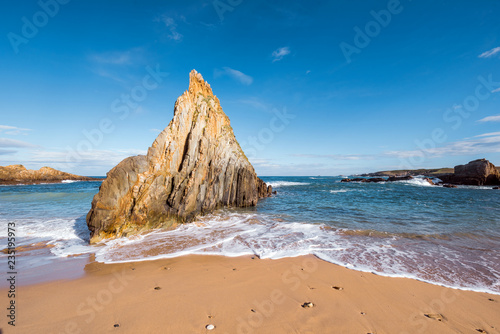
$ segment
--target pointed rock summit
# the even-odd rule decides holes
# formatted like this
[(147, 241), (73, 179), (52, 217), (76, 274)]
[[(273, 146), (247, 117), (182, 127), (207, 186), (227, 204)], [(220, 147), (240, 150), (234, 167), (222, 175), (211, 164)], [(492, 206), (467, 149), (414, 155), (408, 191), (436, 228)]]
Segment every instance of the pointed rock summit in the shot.
[(91, 235), (91, 244), (103, 239), (124, 236), (149, 228), (168, 227), (191, 221), (199, 214), (205, 214), (222, 207), (244, 207), (256, 205), (259, 198), (270, 196), (272, 191), (257, 175), (235, 138), (229, 119), (222, 110), (218, 98), (214, 95), (210, 86), (199, 73), (194, 70), (190, 73), (189, 89), (180, 96), (175, 103), (173, 119), (154, 141), (146, 156), (136, 156), (125, 159), (110, 171), (93, 200), (91, 209), (87, 216), (87, 222)]

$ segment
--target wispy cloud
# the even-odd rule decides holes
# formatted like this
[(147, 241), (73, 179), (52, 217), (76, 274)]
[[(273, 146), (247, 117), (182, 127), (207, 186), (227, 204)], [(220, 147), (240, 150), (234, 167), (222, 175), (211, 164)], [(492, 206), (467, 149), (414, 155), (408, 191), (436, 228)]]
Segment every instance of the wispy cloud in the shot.
[(146, 150), (95, 150), (78, 152), (78, 160), (73, 159), (71, 154), (66, 151), (60, 150), (37, 150), (32, 152), (31, 156), (26, 163), (41, 164), (48, 164), (60, 167), (64, 169), (79, 167), (86, 167), (91, 166), (100, 167), (104, 166), (110, 168), (116, 165), (124, 159), (131, 156), (142, 154), (142, 155), (146, 154)]
[(500, 122), (500, 115), (496, 115), (494, 116), (489, 116), (481, 119), (476, 122), (479, 122), (483, 123), (486, 122)]
[(158, 134), (162, 132), (163, 130), (155, 128), (153, 128), (148, 131)]
[(123, 84), (127, 82), (128, 81), (122, 78), (118, 75), (116, 75), (106, 70), (102, 69), (96, 69), (92, 71), (99, 76), (110, 79), (119, 83), (121, 83)]
[(37, 147), (39, 147), (35, 145), (27, 142), (17, 140), (6, 138), (0, 138), (0, 148), (25, 148), (32, 147), (30, 148)]
[(424, 150), (410, 150), (388, 151), (372, 155), (358, 154), (308, 154), (295, 154), (291, 156), (315, 159), (322, 158), (337, 160), (371, 160), (392, 158), (405, 159), (416, 157), (420, 157), (424, 155), (429, 158), (445, 157), (450, 156), (461, 156), (481, 154), (492, 153), (500, 153), (500, 132), (494, 132), (478, 135), (473, 137), (450, 143), (441, 147), (437, 147)]
[(481, 58), (487, 58), (491, 57), (500, 52), (500, 47), (496, 47), (492, 49), (485, 52), (484, 52), (477, 57)]
[(8, 155), (17, 153), (18, 152), (14, 150), (10, 150), (0, 149), (0, 155)]
[(495, 89), (491, 92), (494, 93), (500, 92), (500, 88), (496, 88), (498, 89)]
[(251, 158), (250, 161), (254, 167), (255, 166), (257, 169), (258, 167), (263, 168), (278, 168), (283, 167), (279, 164), (273, 163), (269, 160), (267, 159)]
[(475, 136), (474, 137), (474, 138), (487, 137), (496, 136), (500, 136), (500, 132), (491, 132), (493, 133), (488, 133)]
[(436, 157), (450, 156), (473, 155), (488, 153), (500, 153), (500, 132), (494, 132), (492, 133), (485, 133), (474, 137), (451, 143), (445, 146), (433, 148), (425, 150), (395, 151), (385, 152), (384, 155), (388, 157), (394, 157), (406, 159), (407, 158), (422, 156), (422, 153), (431, 158)]
[(127, 65), (132, 64), (132, 53), (129, 49), (129, 51), (120, 51), (106, 52), (97, 54), (93, 54), (88, 58), (94, 62), (102, 64), (121, 65)]
[(136, 65), (143, 65), (145, 60), (144, 49), (140, 47), (136, 47), (123, 51), (115, 51), (96, 53), (91, 54), (87, 57), (91, 65), (91, 70), (99, 76), (110, 79), (119, 83), (123, 84), (129, 81), (130, 77), (129, 71), (123, 71), (123, 67), (128, 66), (128, 67)]
[(3, 133), (9, 135), (14, 135), (25, 134), (29, 131), (31, 131), (31, 129), (15, 127), (15, 126), (0, 125), (0, 133)]
[(292, 156), (298, 157), (313, 158), (324, 158), (336, 160), (371, 160), (375, 159), (375, 155), (365, 155), (359, 154), (361, 155), (349, 154), (293, 154)]
[(254, 82), (252, 77), (245, 74), (240, 71), (227, 67), (223, 67), (223, 69), (222, 70), (216, 69), (214, 71), (214, 77), (227, 76), (228, 76), (245, 85), (250, 85)]
[(290, 53), (291, 52), (289, 47), (282, 47), (280, 48), (279, 48), (272, 53), (273, 61), (274, 62), (282, 60), (285, 56), (289, 55)]
[(164, 15), (155, 20), (162, 22), (168, 29), (170, 33), (167, 35), (169, 39), (179, 42), (183, 39), (183, 35), (178, 32), (177, 30), (177, 26), (178, 26), (174, 18)]
[(245, 104), (250, 106), (255, 109), (258, 109), (266, 111), (271, 111), (272, 109), (272, 105), (261, 100), (256, 97), (251, 97), (244, 99), (240, 99), (236, 101), (238, 103)]

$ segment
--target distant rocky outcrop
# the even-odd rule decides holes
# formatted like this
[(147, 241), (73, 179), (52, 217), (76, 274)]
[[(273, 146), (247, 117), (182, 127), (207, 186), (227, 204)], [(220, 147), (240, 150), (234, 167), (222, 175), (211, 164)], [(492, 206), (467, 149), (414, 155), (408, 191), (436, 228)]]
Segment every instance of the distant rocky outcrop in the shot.
[(103, 180), (94, 178), (76, 175), (64, 172), (48, 167), (43, 167), (38, 170), (28, 170), (22, 165), (10, 165), (4, 167), (0, 165), (0, 184), (28, 184), (51, 183), (59, 183), (65, 180), (82, 181)]
[(468, 164), (455, 166), (453, 174), (441, 175), (439, 178), (446, 183), (458, 185), (474, 185), (478, 186), (487, 185), (500, 185), (500, 173), (494, 165), (485, 159), (479, 159), (469, 162)]
[(413, 176), (409, 175), (405, 176), (391, 176), (386, 180), (389, 182), (401, 181), (405, 181), (409, 180), (414, 179)]
[[(500, 185), (500, 167), (496, 167), (486, 159), (480, 159), (469, 162), (467, 165), (458, 165), (453, 169), (449, 168), (431, 169), (400, 170), (386, 171), (381, 171), (373, 173), (363, 174), (360, 176), (388, 176), (387, 182), (409, 179), (413, 176), (420, 175), (426, 176), (426, 180), (431, 184), (436, 184), (429, 178), (439, 178), (442, 182), (443, 186), (449, 187), (449, 185), (473, 185), (477, 186), (486, 185)], [(371, 180), (358, 178), (350, 180), (348, 179), (342, 182), (356, 181), (359, 182), (370, 182), (365, 180)]]
[(174, 107), (174, 116), (171, 122), (159, 135), (149, 149), (146, 156), (136, 156), (125, 159), (110, 171), (92, 202), (92, 206), (87, 216), (87, 222), (91, 235), (91, 244), (106, 238), (123, 236), (149, 228), (168, 227), (191, 221), (199, 214), (205, 214), (222, 207), (246, 207), (256, 205), (259, 198), (271, 196), (272, 188), (259, 179), (250, 163), (236, 140), (229, 119), (223, 111), (209, 84), (205, 82), (200, 74), (193, 70), (190, 74), (189, 89), (178, 98)]
[(372, 173), (361, 174), (360, 176), (369, 177), (389, 177), (394, 176), (398, 177), (409, 176), (415, 176), (422, 175), (431, 177), (435, 177), (441, 175), (449, 173), (453, 173), (453, 168), (440, 168), (436, 169), (424, 169), (402, 170), (380, 171)]

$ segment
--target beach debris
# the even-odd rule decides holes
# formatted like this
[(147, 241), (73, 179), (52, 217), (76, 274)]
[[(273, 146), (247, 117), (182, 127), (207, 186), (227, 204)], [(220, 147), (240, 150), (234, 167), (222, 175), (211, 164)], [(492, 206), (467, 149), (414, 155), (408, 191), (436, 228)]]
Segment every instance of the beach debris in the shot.
[(439, 321), (443, 321), (444, 319), (444, 318), (441, 314), (437, 313), (433, 314), (429, 313), (430, 314), (424, 314), (425, 317)]
[(205, 327), (207, 330), (211, 330), (215, 329), (215, 325), (211, 324), (207, 324), (209, 325), (205, 325), (207, 326)]
[(301, 307), (306, 308), (311, 308), (315, 306), (312, 302), (306, 302), (302, 304)]
[(474, 329), (477, 331), (481, 333), (487, 333), (485, 330), (481, 329)]
[(116, 328), (120, 327), (120, 324), (116, 323), (117, 324), (114, 324), (115, 329)]
[(161, 290), (161, 287), (160, 286), (156, 286), (155, 288), (154, 286), (154, 290)]
[(251, 312), (256, 313), (256, 310), (255, 309), (251, 309)]
[(210, 319), (214, 318), (214, 316), (210, 315), (208, 315), (209, 320)]
[(490, 298), (487, 300), (494, 302), (492, 301), (496, 301), (494, 299)]
[(364, 312), (360, 312), (361, 315), (366, 315), (366, 313)]
[(234, 268), (231, 270), (235, 271), (238, 269)]
[(339, 290), (343, 290), (343, 288), (338, 286), (332, 286), (333, 289), (341, 291)]

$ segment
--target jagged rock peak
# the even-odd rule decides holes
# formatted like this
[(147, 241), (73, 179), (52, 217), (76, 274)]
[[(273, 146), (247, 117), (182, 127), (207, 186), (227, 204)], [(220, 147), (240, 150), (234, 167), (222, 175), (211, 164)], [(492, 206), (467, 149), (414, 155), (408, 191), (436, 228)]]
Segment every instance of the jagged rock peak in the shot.
[(208, 213), (220, 207), (243, 207), (256, 205), (259, 198), (270, 196), (272, 189), (256, 176), (254, 169), (243, 152), (235, 137), (228, 118), (222, 110), (219, 100), (215, 97), (209, 84), (205, 82), (200, 74), (193, 70), (190, 74), (189, 88), (177, 100), (174, 107), (174, 116), (170, 123), (158, 136), (148, 150), (147, 156), (139, 156), (127, 158), (110, 171), (98, 194), (93, 198), (92, 207), (87, 216), (87, 222), (91, 235), (91, 242), (127, 235), (149, 228), (170, 227), (193, 220), (197, 215)]
[(188, 89), (189, 93), (195, 96), (196, 94), (200, 93), (206, 96), (214, 95), (213, 94), (212, 90), (209, 84), (205, 81), (200, 73), (198, 73), (194, 68), (190, 73), (190, 78), (189, 87)]

